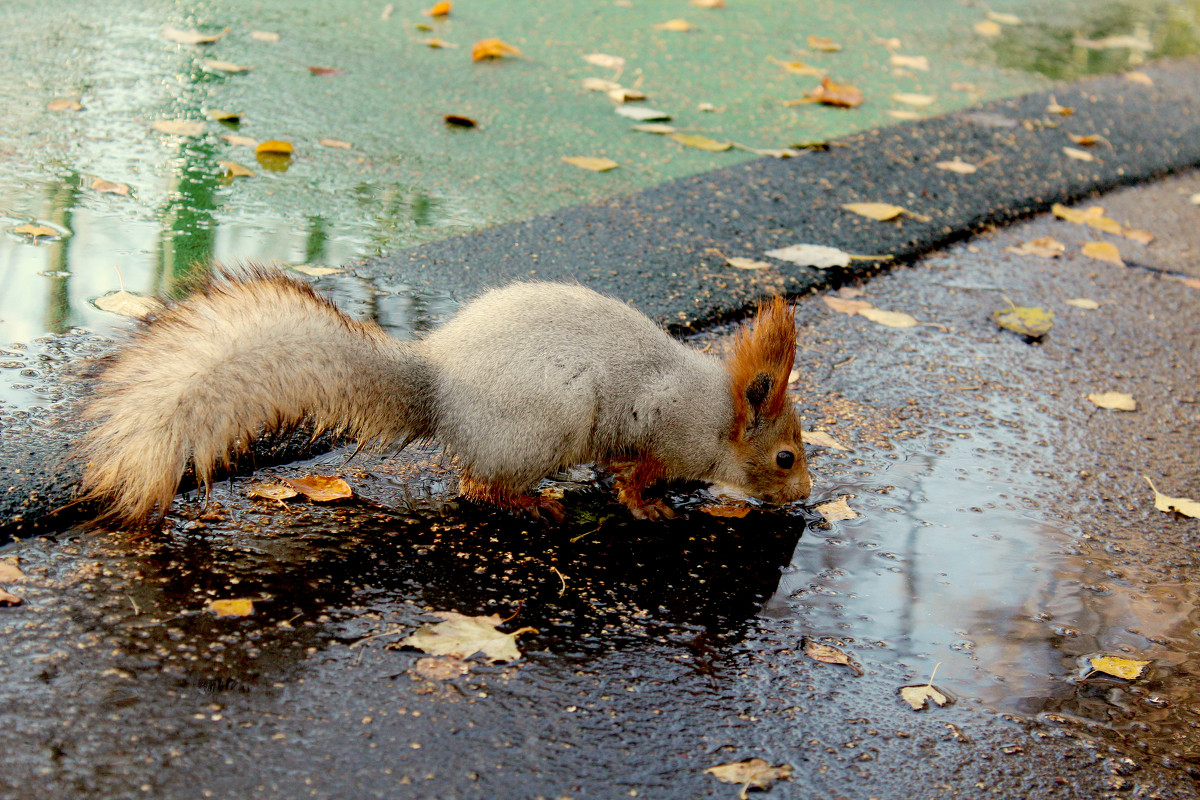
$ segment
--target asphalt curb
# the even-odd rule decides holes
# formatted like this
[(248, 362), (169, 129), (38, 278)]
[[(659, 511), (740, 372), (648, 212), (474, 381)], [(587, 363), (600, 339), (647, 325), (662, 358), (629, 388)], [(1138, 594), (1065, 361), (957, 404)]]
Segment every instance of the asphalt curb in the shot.
[[(1200, 164), (1200, 107), (1194, 90), (1200, 85), (1200, 59), (1159, 62), (1143, 69), (1152, 86), (1121, 75), (1099, 77), (918, 122), (869, 131), (791, 159), (766, 158), (663, 184), (654, 188), (404, 250), (357, 266), (358, 273), (463, 298), (515, 279), (574, 280), (630, 302), (674, 330), (687, 330), (739, 315), (765, 294), (799, 295), (860, 278), (889, 264), (902, 263), (986, 228), (1046, 210), (1055, 202), (1066, 202)], [(80, 427), (67, 404), (59, 425), (32, 425), (9, 413), (0, 422), (5, 433), (0, 451), (0, 542), (70, 521), (46, 516), (72, 499), (79, 472), (63, 458)], [(772, 270), (738, 270), (721, 256), (763, 259), (766, 250), (798, 243), (826, 244), (853, 253), (891, 257), (823, 271), (780, 263)], [(844, 210), (843, 203), (882, 201), (908, 210), (898, 221), (877, 222)], [(1067, 134), (1103, 137), (1088, 150), (1094, 161), (1069, 158), (1063, 147), (1081, 149)], [(956, 158), (982, 166), (971, 176), (936, 169), (935, 163)], [(1049, 113), (1050, 103), (1074, 110), (1070, 115)], [(291, 451), (285, 448), (274, 457), (286, 459)]]

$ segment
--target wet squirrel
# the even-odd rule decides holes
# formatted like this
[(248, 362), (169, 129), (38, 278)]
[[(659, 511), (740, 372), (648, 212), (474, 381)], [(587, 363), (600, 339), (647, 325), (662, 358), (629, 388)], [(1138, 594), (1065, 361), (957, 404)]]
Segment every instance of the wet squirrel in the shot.
[(539, 480), (564, 466), (594, 461), (614, 473), (619, 498), (637, 518), (673, 517), (670, 506), (643, 493), (655, 481), (678, 479), (726, 483), (773, 503), (807, 498), (810, 486), (799, 420), (785, 389), (795, 353), (794, 309), (778, 298), (760, 305), (753, 326), (742, 326), (725, 360), (686, 347), (627, 304), (577, 285), (543, 282), (515, 283), (480, 295), (423, 339), (394, 340), (375, 324), (354, 321), (303, 282), (260, 267), (220, 273), (203, 290), (148, 319), (125, 346), (103, 360), (95, 391), (83, 414), (95, 423), (76, 451), (85, 462), (82, 500), (104, 502), (108, 521), (139, 523), (165, 515), (190, 459), (198, 481), (207, 486), (217, 468), (260, 433), (310, 422), (319, 430), (337, 430), (363, 442), (403, 446), (415, 440), (437, 440), (462, 464), (461, 495), (512, 510), (561, 520), (561, 502), (527, 493)]

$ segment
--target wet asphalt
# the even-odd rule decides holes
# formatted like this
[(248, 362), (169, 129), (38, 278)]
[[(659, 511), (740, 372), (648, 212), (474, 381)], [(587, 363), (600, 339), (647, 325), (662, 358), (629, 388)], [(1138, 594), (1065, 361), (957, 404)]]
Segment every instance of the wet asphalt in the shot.
[[(452, 468), (431, 451), (341, 465), (345, 453), (275, 470), (282, 475), (342, 471), (360, 498), (347, 506), (273, 505), (245, 499), (243, 477), (222, 485), (207, 512), (183, 500), (160, 535), (70, 529), (27, 538), (26, 529), (72, 488), (54, 460), (72, 434), (73, 384), (59, 406), (5, 425), (6, 530), (23, 540), (2, 550), (27, 576), (5, 586), (25, 602), (0, 611), (0, 729), (7, 733), (0, 792), (5, 797), (736, 797), (740, 787), (718, 783), (705, 768), (755, 757), (794, 768), (773, 797), (1195, 797), (1200, 765), (1194, 575), (1200, 522), (1155, 510), (1147, 476), (1166, 494), (1200, 499), (1195, 463), (1197, 412), (1197, 231), (1200, 149), (1194, 102), (1195, 61), (1148, 67), (1152, 89), (1114, 76), (1055, 91), (1073, 117), (1048, 117), (1046, 95), (994, 104), (976, 114), (872, 133), (790, 161), (764, 161), (402, 253), (363, 270), (411, 286), (444, 284), (463, 296), (514, 276), (573, 277), (631, 300), (683, 330), (734, 316), (762, 292), (801, 294), (797, 395), (808, 429), (824, 430), (849, 449), (810, 448), (816, 504), (845, 496), (859, 518), (829, 523), (812, 509), (722, 519), (699, 510), (704, 494), (678, 495), (686, 519), (668, 524), (633, 523), (586, 469), (561, 481), (572, 516), (562, 528), (539, 527), (454, 500)], [(393, 646), (437, 609), (512, 617), (506, 627), (532, 626), (515, 664), (481, 665), (447, 681), (428, 676), (418, 652)], [(745, 257), (804, 240), (896, 259), (838, 273), (787, 267), (739, 273), (706, 250)], [(1055, 201), (1078, 199), (1157, 237), (1148, 246), (1038, 213)], [(825, 285), (855, 290), (877, 307), (912, 314), (922, 325), (896, 330), (828, 308)], [(1054, 311), (1054, 328), (1037, 342), (997, 328), (991, 316), (1010, 302)], [(895, 202), (926, 218), (883, 223), (849, 217), (838, 205), (859, 200)], [(897, 697), (899, 686), (924, 683), (939, 662), (935, 683), (954, 703), (915, 713)], [(1115, 654), (1152, 662), (1144, 676), (1130, 682), (1093, 673), (1088, 658)], [(1091, 163), (1065, 159), (1064, 131), (1104, 136)], [(220, 619), (203, 610), (208, 599), (254, 597), (254, 616)], [(815, 662), (801, 651), (805, 637), (843, 649), (859, 668)], [(1098, 410), (1085, 395), (1109, 390), (1133, 394), (1137, 412)], [(1066, 246), (1057, 259), (1018, 254), (1007, 249), (1049, 235)], [(974, 163), (1001, 154), (972, 177), (928, 168), (954, 154)], [(41, 343), (64, 362), (105, 342)], [(1123, 265), (1081, 255), (1091, 240), (1117, 245)], [(694, 343), (720, 349), (727, 331), (714, 327)], [(1174, 177), (1101, 195), (1095, 193), (1170, 172)], [(1095, 299), (1095, 311), (1064, 302)]]

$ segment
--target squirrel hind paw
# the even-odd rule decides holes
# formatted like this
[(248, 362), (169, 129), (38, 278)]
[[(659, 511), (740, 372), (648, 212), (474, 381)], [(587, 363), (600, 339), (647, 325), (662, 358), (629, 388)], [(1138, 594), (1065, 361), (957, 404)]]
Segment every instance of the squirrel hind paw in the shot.
[(545, 520), (557, 523), (563, 522), (566, 517), (565, 507), (558, 500), (540, 495), (525, 494), (464, 476), (461, 480), (459, 490), (460, 495), (471, 501), (489, 504), (516, 514), (526, 515), (538, 520)]
[(665, 501), (656, 497), (656, 499), (642, 500), (637, 504), (624, 502), (634, 518), (641, 520), (647, 520), (656, 521), (673, 519), (677, 517), (677, 511)]

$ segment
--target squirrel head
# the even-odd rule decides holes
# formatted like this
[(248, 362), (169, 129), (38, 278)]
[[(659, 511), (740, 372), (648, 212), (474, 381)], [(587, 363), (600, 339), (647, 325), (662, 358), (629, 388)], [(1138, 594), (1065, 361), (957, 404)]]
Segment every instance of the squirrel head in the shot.
[(780, 297), (759, 304), (754, 324), (741, 327), (735, 338), (726, 365), (730, 375), (734, 417), (730, 434), (732, 447), (745, 473), (742, 489), (771, 503), (786, 503), (808, 497), (811, 486), (803, 444), (800, 420), (787, 394), (788, 379), (794, 363), (796, 342), (794, 309)]

